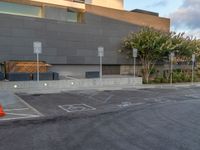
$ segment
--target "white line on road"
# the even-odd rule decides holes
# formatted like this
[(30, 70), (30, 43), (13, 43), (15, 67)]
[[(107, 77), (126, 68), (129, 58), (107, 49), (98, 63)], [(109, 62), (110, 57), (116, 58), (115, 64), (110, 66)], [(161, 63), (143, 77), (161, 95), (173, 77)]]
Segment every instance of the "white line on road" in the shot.
[(36, 117), (40, 116), (38, 115), (27, 114), (23, 114), (19, 113), (21, 114), (17, 113), (6, 113), (6, 115), (10, 115), (21, 116), (34, 117), (38, 116)]
[(27, 110), (31, 108), (19, 108), (17, 109), (4, 109), (4, 111), (8, 112), (12, 111), (16, 111)]
[(105, 100), (103, 103), (107, 103), (114, 95), (109, 95)]
[(28, 107), (35, 111), (38, 115), (43, 116), (45, 116), (41, 113), (36, 109), (30, 105), (18, 96), (16, 95), (15, 94), (16, 98), (17, 98)]
[[(4, 121), (13, 120), (24, 119), (28, 118), (27, 119), (31, 117), (28, 116), (23, 116), (25, 117), (21, 117), (7, 118), (1, 118), (0, 121)], [(34, 117), (41, 117), (39, 116), (31, 116)]]
[(144, 104), (145, 103), (135, 103), (127, 102), (123, 102), (117, 106), (121, 107), (125, 107), (136, 106)]

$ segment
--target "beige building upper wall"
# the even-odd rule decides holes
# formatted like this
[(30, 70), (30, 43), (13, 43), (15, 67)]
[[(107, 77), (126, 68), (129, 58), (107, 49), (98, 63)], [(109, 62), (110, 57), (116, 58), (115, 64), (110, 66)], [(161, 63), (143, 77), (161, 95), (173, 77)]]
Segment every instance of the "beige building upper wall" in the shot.
[(168, 18), (164, 18), (157, 16), (155, 16), (147, 14), (134, 12), (130, 12), (122, 10), (110, 9), (108, 8), (91, 5), (86, 5), (86, 12), (91, 13), (97, 15), (106, 17), (121, 21), (137, 25), (142, 26), (147, 26), (152, 27), (159, 30), (167, 32), (171, 31), (170, 30), (170, 19)]
[(124, 0), (85, 0), (85, 3), (88, 4), (99, 6), (110, 8), (123, 10), (124, 8)]

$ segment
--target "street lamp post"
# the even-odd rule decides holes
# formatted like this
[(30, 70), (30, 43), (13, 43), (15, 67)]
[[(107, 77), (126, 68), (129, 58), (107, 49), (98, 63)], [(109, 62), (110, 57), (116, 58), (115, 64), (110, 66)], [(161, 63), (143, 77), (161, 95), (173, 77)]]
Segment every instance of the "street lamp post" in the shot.
[(171, 73), (170, 79), (170, 83), (172, 86), (173, 80), (173, 66), (174, 56), (175, 56), (174, 52), (171, 52), (169, 57), (171, 64), (171, 65), (170, 69), (171, 67), (170, 71), (171, 69), (170, 75)]
[(38, 42), (33, 42), (33, 47), (35, 55), (36, 53), (37, 59), (37, 82), (39, 82), (39, 54), (43, 53), (42, 52), (42, 43), (37, 41)]
[(133, 52), (134, 64), (134, 82), (135, 84), (135, 79), (136, 69), (135, 64), (136, 66), (136, 61), (138, 50), (135, 48), (133, 48)]
[(191, 81), (193, 86), (194, 78), (194, 68), (195, 58), (195, 54), (192, 54), (192, 80)]
[(100, 80), (102, 80), (102, 58), (104, 55), (104, 47), (100, 46), (98, 48), (98, 55), (100, 58)]

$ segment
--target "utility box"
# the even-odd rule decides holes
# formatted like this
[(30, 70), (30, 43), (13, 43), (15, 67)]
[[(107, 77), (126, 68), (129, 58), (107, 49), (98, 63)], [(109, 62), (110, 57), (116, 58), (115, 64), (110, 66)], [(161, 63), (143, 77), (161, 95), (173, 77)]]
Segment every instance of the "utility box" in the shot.
[(90, 71), (85, 73), (85, 78), (99, 78), (100, 76), (100, 75), (99, 71)]
[(32, 77), (31, 73), (26, 73), (16, 72), (14, 73), (7, 73), (6, 75), (6, 79), (10, 81), (30, 81), (31, 79), (31, 75)]
[[(53, 72), (42, 72), (44, 73), (39, 73), (39, 80), (53, 80)], [(33, 73), (33, 80), (37, 80), (37, 73)]]
[(4, 77), (4, 73), (0, 72), (0, 81), (4, 80), (5, 76)]

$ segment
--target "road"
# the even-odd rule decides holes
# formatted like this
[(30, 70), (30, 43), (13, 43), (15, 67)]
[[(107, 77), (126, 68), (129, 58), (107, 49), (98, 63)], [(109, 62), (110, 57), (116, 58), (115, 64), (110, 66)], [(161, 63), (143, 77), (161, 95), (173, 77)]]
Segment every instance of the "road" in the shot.
[[(156, 89), (127, 89), (116, 91), (74, 91), (65, 93), (36, 95), (28, 95), (24, 94), (19, 96), (45, 116), (34, 121), (25, 120), (17, 121), (12, 121), (0, 124), (0, 150), (200, 150), (200, 87), (192, 87), (190, 88)], [(77, 104), (85, 104), (84, 109)], [(52, 119), (44, 119), (50, 117)]]

